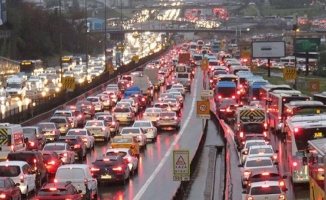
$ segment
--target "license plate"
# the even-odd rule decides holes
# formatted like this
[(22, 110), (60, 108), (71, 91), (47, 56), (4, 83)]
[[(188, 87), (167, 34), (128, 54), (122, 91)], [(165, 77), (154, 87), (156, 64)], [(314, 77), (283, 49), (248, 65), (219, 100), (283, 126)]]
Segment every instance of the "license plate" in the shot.
[(113, 178), (109, 175), (102, 175), (101, 178), (104, 179), (110, 179)]

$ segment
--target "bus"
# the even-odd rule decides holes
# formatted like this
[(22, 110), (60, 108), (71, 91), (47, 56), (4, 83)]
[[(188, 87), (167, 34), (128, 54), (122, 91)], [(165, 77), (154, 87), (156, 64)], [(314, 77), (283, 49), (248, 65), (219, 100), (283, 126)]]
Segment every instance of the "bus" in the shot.
[(67, 63), (70, 67), (70, 69), (72, 69), (76, 66), (77, 62), (76, 64), (76, 58), (73, 56), (64, 56), (61, 58), (61, 62), (62, 64)]
[(269, 92), (272, 92), (274, 90), (293, 90), (289, 85), (283, 84), (276, 85), (272, 84), (266, 84), (268, 85), (261, 86), (259, 94), (260, 98), (261, 102), (262, 101), (261, 105), (265, 107), (267, 104), (267, 102), (269, 98)]
[(315, 140), (310, 140), (308, 141), (308, 145), (309, 155), (307, 156), (309, 172), (309, 180), (310, 196), (310, 200), (318, 200), (325, 199), (324, 182), (324, 156), (326, 156), (325, 147), (326, 141), (325, 137), (321, 139)]
[(39, 74), (43, 73), (44, 69), (43, 68), (43, 62), (40, 60), (22, 60), (24, 61), (20, 62), (20, 72), (22, 72), (26, 74), (28, 78), (29, 77), (33, 75), (36, 76)]
[(317, 115), (300, 115), (294, 116), (286, 120), (285, 132), (286, 138), (285, 150), (283, 155), (284, 157), (284, 161), (283, 165), (286, 165), (286, 160), (289, 167), (290, 177), (292, 180), (294, 186), (298, 184), (309, 184), (309, 174), (308, 155), (309, 157), (308, 148), (309, 147), (308, 142), (310, 140), (318, 140), (326, 137), (326, 114), (319, 114)]
[(311, 101), (294, 101), (284, 104), (284, 106), (283, 119), (286, 120), (286, 119), (296, 115), (300, 115), (305, 114), (303, 115), (315, 114), (319, 114), (326, 113), (326, 105), (319, 101), (309, 100)]
[(323, 92), (319, 94), (314, 94), (313, 96), (313, 100), (320, 101), (324, 104), (326, 104), (326, 92)]

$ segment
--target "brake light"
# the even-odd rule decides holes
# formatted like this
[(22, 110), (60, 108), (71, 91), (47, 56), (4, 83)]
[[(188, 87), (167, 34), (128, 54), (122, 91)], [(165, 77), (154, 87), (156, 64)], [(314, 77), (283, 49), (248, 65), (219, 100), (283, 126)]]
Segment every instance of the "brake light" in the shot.
[(69, 126), (69, 124), (66, 124), (67, 129)]
[(95, 167), (93, 167), (92, 166), (91, 171), (100, 171), (100, 169)]
[(242, 139), (244, 137), (244, 133), (243, 132), (239, 132), (241, 133), (239, 134)]
[(30, 142), (30, 145), (33, 146), (36, 144), (34, 142)]
[(247, 155), (248, 154), (248, 150), (246, 150), (242, 152), (244, 153), (242, 154)]
[(53, 160), (51, 161), (49, 161), (48, 164), (53, 165), (55, 165), (55, 161)]
[(111, 125), (115, 125), (115, 122), (111, 122)]
[(272, 159), (275, 160), (277, 159), (277, 155), (273, 155)]
[(212, 81), (214, 80), (210, 79), (210, 83), (214, 82)]
[(81, 147), (79, 144), (75, 144), (74, 147), (76, 149), (81, 148)]
[(285, 196), (286, 195), (282, 194), (279, 196), (279, 200), (285, 200)]
[(38, 161), (35, 159), (33, 159), (34, 164)]
[(235, 96), (232, 96), (232, 99), (235, 99)]
[(52, 191), (56, 191), (58, 189), (56, 188), (51, 188), (48, 190)]
[(88, 181), (88, 179), (86, 177), (84, 180), (84, 184), (87, 185)]
[(294, 132), (297, 133), (299, 132), (299, 129), (298, 128), (294, 128)]
[(23, 183), (24, 183), (24, 177), (22, 176), (20, 176), (20, 182)]
[(263, 185), (260, 187), (265, 188), (269, 188), (269, 185)]
[(279, 183), (280, 188), (281, 187), (284, 187), (285, 185), (284, 181), (282, 179)]
[(6, 194), (0, 194), (0, 199), (5, 199), (6, 198)]
[(135, 145), (132, 145), (130, 148), (130, 149), (134, 149), (135, 147)]
[(254, 198), (250, 196), (249, 197), (248, 195), (247, 200), (254, 200)]
[(251, 173), (251, 171), (245, 171), (244, 174), (244, 176), (249, 176)]
[(224, 112), (226, 110), (224, 109), (220, 109), (220, 112)]
[(14, 145), (11, 145), (11, 151), (14, 152)]
[(143, 138), (139, 135), (137, 135), (137, 138), (139, 139)]
[(267, 132), (265, 130), (263, 133), (264, 137), (267, 137)]
[(253, 97), (253, 100), (256, 100), (256, 97)]
[(122, 171), (122, 167), (115, 167), (111, 169), (114, 171)]
[(148, 128), (147, 131), (153, 131), (153, 128)]
[(54, 179), (54, 183), (57, 183), (59, 181), (56, 179)]
[(324, 172), (324, 168), (320, 167), (316, 170), (319, 172)]
[(179, 118), (175, 116), (174, 119), (175, 120), (177, 120)]
[(82, 115), (78, 115), (78, 118), (82, 118)]
[(101, 132), (104, 132), (105, 130), (104, 126), (102, 129), (101, 127)]
[(267, 172), (263, 172), (262, 175), (264, 176), (268, 176), (270, 174)]
[(87, 142), (87, 138), (83, 138), (83, 141), (86, 142)]
[(264, 128), (267, 129), (267, 123), (264, 123)]
[(293, 162), (292, 166), (293, 164), (293, 167), (296, 167), (298, 163), (297, 162)]
[(67, 153), (64, 153), (63, 156), (66, 157), (67, 157)]
[(145, 98), (140, 99), (143, 101), (145, 101)]
[(219, 96), (217, 97), (220, 99), (223, 97)]

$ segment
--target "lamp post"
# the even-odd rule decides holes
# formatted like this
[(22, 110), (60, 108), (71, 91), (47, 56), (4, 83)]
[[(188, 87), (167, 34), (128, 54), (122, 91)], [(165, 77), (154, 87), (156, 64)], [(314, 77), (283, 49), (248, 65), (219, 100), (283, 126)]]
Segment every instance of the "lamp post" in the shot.
[(60, 56), (60, 82), (62, 83), (63, 72), (62, 67), (62, 18), (61, 20), (62, 15), (61, 0), (59, 0), (59, 20), (60, 36), (60, 51), (59, 49), (60, 53), (59, 52)]
[[(294, 24), (293, 27), (294, 34), (293, 43), (294, 59), (294, 66), (297, 72), (297, 59), (296, 50), (295, 46), (296, 42), (297, 31), (299, 31), (298, 25), (296, 24)], [(296, 77), (294, 85), (294, 89), (297, 89), (297, 79)]]
[(107, 59), (107, 55), (106, 51), (107, 47), (107, 0), (105, 0), (105, 6), (104, 15), (105, 13), (104, 19), (105, 17), (104, 21), (105, 19), (104, 24), (105, 22), (104, 27), (105, 31), (104, 38), (104, 52), (105, 64), (106, 66), (108, 61)]
[(87, 0), (85, 0), (85, 39), (86, 51), (85, 55), (86, 53), (85, 59), (86, 57), (86, 78), (88, 81), (88, 76), (89, 74), (88, 69), (89, 71), (88, 66), (88, 42), (87, 37), (88, 27), (87, 12)]

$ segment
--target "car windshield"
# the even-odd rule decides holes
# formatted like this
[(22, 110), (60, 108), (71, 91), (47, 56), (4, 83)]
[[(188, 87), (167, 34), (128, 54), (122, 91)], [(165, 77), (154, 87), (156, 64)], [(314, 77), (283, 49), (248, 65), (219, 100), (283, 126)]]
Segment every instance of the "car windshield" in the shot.
[(23, 128), (23, 133), (25, 136), (29, 135), (33, 135), (34, 134), (35, 136), (36, 132), (36, 128)]
[(68, 191), (65, 189), (53, 188), (50, 188), (46, 189), (41, 189), (38, 193), (37, 195), (40, 196), (55, 196), (68, 195)]
[(154, 107), (162, 108), (166, 108), (170, 106), (167, 104), (155, 104)]
[(87, 135), (87, 131), (85, 130), (69, 130), (67, 134), (65, 135), (70, 135), (71, 136), (72, 135), (74, 136), (77, 135), (75, 136), (80, 135)]
[(87, 101), (94, 102), (98, 102), (100, 100), (97, 98), (87, 98)]
[(136, 129), (129, 128), (127, 129), (122, 129), (121, 134), (140, 134), (140, 130), (137, 128), (138, 129), (134, 128)]
[(129, 113), (130, 111), (130, 109), (128, 108), (117, 108), (119, 107), (115, 108), (114, 112), (119, 112), (124, 113), (122, 112)]
[(135, 122), (133, 126), (136, 127), (151, 127), (151, 123), (149, 122)]
[(176, 114), (172, 112), (168, 112), (170, 113), (160, 113), (160, 117), (172, 117), (176, 116)]
[(54, 129), (55, 127), (55, 125), (53, 124), (48, 124), (50, 123), (46, 124), (38, 124), (38, 128), (39, 126), (42, 130), (49, 129)]
[(113, 141), (113, 143), (132, 143), (133, 142), (132, 138), (114, 138)]
[(85, 126), (104, 126), (103, 122), (101, 121), (95, 121), (97, 122), (92, 121), (88, 121)]
[(277, 194), (281, 194), (281, 191), (279, 186), (265, 186), (267, 187), (261, 186), (257, 186), (259, 187), (252, 187), (250, 193), (252, 195), (262, 195)]
[(271, 166), (273, 165), (271, 160), (269, 159), (255, 159), (257, 160), (252, 160), (246, 161), (246, 165), (244, 166), (249, 167), (262, 167)]
[(8, 166), (0, 166), (0, 177), (15, 177), (19, 176), (20, 172), (20, 167), (18, 166), (10, 166), (6, 165)]
[(62, 118), (53, 118), (49, 120), (51, 121), (49, 122), (58, 123), (66, 123), (66, 120)]
[(250, 154), (268, 154), (273, 153), (272, 149), (270, 148), (261, 148), (257, 149), (251, 149), (249, 153)]
[(65, 146), (63, 145), (45, 145), (43, 149), (44, 150), (45, 150), (60, 151), (65, 150)]

